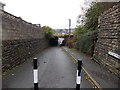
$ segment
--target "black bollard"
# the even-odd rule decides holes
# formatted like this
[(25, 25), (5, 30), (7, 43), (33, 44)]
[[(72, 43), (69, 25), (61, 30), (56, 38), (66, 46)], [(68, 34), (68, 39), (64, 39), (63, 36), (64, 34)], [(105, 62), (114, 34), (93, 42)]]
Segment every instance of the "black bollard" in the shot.
[(38, 90), (38, 60), (39, 59), (35, 58), (33, 60), (33, 66), (34, 78), (34, 90)]
[(78, 59), (78, 66), (77, 70), (76, 83), (76, 90), (80, 90), (81, 77), (80, 75), (82, 67), (82, 60), (80, 59)]

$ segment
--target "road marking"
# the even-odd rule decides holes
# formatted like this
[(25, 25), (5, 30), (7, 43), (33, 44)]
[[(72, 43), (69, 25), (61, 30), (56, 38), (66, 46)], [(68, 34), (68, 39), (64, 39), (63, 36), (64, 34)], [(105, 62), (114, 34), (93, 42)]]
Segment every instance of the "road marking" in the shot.
[(79, 62), (73, 57), (75, 56), (73, 56), (69, 53), (68, 52), (68, 51), (63, 48), (62, 49), (68, 53), (73, 59), (72, 60), (74, 64), (77, 64)]
[[(94, 85), (94, 88), (99, 88), (101, 90), (101, 87), (93, 78), (86, 70), (86, 69), (82, 67), (82, 71), (83, 71), (86, 76), (87, 74), (87, 77), (90, 81), (91, 84)], [(69, 51), (68, 51), (62, 47), (62, 49), (68, 53), (74, 60), (76, 62), (78, 62), (76, 58), (72, 55), (71, 55)], [(74, 64), (76, 64), (75, 62)]]

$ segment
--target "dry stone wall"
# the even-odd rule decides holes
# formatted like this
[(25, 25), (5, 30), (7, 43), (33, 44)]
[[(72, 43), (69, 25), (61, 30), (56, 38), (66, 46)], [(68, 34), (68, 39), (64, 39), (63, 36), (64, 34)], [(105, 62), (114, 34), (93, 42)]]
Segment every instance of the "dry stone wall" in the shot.
[(108, 10), (103, 13), (99, 18), (99, 29), (98, 38), (95, 49), (94, 53), (94, 57), (96, 61), (106, 67), (113, 73), (119, 76), (120, 76), (120, 59), (116, 58), (115, 57), (108, 54), (109, 50), (111, 52), (117, 53), (116, 54), (120, 55), (120, 3), (118, 3), (118, 4), (114, 6)]
[(14, 16), (4, 11), (3, 10), (2, 19), (2, 68), (3, 72), (14, 67), (19, 64), (25, 61), (29, 58), (36, 54), (37, 53), (48, 47), (48, 42), (45, 37), (45, 32), (41, 28), (37, 26), (27, 22), (23, 20), (19, 17)]

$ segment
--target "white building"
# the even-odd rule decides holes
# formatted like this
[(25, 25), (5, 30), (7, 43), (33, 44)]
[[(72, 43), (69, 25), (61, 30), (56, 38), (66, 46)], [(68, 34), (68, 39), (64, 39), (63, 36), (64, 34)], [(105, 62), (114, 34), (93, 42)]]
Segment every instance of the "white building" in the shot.
[(4, 10), (4, 9), (5, 3), (4, 5), (1, 1), (0, 4), (0, 10)]

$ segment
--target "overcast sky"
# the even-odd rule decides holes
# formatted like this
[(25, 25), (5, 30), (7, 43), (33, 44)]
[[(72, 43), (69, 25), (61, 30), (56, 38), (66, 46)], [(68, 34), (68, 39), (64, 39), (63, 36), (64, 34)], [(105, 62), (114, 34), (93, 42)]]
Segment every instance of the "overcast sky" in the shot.
[(81, 13), (81, 9), (80, 6), (82, 6), (84, 1), (85, 0), (0, 0), (2, 2), (6, 4), (6, 7), (5, 5), (4, 10), (14, 15), (19, 17), (19, 16), (24, 20), (28, 22), (30, 22), (34, 24), (41, 24), (41, 26), (47, 25), (51, 27), (52, 28), (56, 29), (63, 28), (68, 28), (68, 19), (71, 19), (72, 23), (72, 28), (76, 27), (76, 22), (77, 16)]

